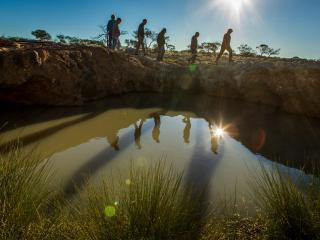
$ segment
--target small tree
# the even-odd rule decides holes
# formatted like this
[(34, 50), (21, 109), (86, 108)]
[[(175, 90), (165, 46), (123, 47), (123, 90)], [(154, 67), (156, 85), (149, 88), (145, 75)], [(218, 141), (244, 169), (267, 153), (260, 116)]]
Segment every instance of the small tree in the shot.
[(125, 43), (129, 49), (129, 47), (134, 48), (135, 48), (137, 44), (137, 41), (133, 39), (125, 39)]
[(260, 56), (262, 56), (267, 53), (267, 51), (269, 47), (269, 46), (265, 44), (262, 44), (256, 47), (256, 48), (260, 54)]
[(246, 44), (241, 44), (238, 48), (239, 51), (241, 56), (246, 57), (250, 57), (255, 56), (255, 52), (251, 47)]
[(31, 34), (34, 36), (35, 36), (36, 39), (43, 41), (50, 41), (52, 39), (50, 34), (45, 31), (45, 30), (38, 29), (34, 31), (33, 30)]
[(167, 44), (167, 47), (168, 51), (174, 52), (176, 49), (176, 47), (175, 46), (171, 44)]
[(275, 56), (279, 55), (280, 54), (280, 50), (282, 49), (277, 49), (269, 48), (267, 53), (268, 57)]
[(65, 37), (65, 38), (68, 42), (70, 44), (79, 44), (80, 43), (80, 39), (76, 37), (66, 36)]
[(64, 35), (60, 34), (55, 37), (59, 40), (60, 43), (66, 43), (66, 40)]
[(221, 45), (219, 42), (205, 42), (203, 43), (199, 46), (199, 49), (202, 49), (208, 53), (213, 53), (215, 56), (218, 49)]
[(158, 33), (147, 28), (145, 30), (145, 34), (146, 46), (147, 48), (151, 48), (152, 44), (156, 42), (158, 34)]
[(260, 56), (267, 55), (269, 57), (271, 57), (273, 55), (279, 55), (280, 53), (280, 49), (275, 49), (271, 48), (267, 45), (266, 44), (262, 44), (258, 46), (257, 49), (260, 53)]

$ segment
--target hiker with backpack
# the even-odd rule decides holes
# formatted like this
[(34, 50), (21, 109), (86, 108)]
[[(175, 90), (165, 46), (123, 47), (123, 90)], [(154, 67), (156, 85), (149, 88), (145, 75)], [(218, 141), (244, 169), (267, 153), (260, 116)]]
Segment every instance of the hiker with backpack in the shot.
[(226, 49), (229, 53), (229, 62), (232, 62), (232, 59), (233, 55), (231, 45), (230, 46), (231, 40), (231, 34), (233, 31), (232, 29), (228, 29), (227, 33), (225, 34), (224, 35), (223, 40), (220, 51), (216, 59), (216, 64), (218, 64), (218, 62), (221, 57), (225, 51)]
[(112, 49), (117, 49), (115, 48), (119, 49), (120, 47), (120, 40), (119, 40), (121, 33), (119, 26), (121, 24), (122, 20), (121, 18), (117, 18), (117, 19), (113, 25), (112, 38), (113, 38), (112, 41)]
[(144, 19), (140, 25), (139, 25), (137, 37), (138, 37), (138, 41), (137, 43), (136, 50), (135, 54), (138, 55), (140, 47), (141, 45), (142, 49), (142, 50), (145, 56), (145, 49), (144, 42), (145, 34), (145, 30), (144, 28), (147, 23), (147, 19)]
[(113, 36), (114, 26), (116, 21), (115, 19), (115, 15), (111, 15), (111, 19), (108, 21), (107, 28), (107, 44), (109, 48), (112, 48), (113, 42)]
[(163, 61), (163, 59), (165, 52), (165, 40), (166, 28), (163, 28), (161, 32), (158, 34), (157, 39), (158, 49), (158, 53), (157, 60), (159, 61)]
[(189, 58), (189, 63), (194, 64), (197, 57), (198, 42), (198, 38), (200, 35), (199, 31), (198, 33), (197, 31), (193, 37), (192, 36), (190, 48), (191, 52), (191, 56), (192, 55), (190, 59)]

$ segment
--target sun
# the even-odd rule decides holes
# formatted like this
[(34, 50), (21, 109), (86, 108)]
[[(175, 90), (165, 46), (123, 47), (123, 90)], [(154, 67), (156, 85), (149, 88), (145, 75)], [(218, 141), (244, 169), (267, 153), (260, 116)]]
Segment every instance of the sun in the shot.
[(229, 17), (229, 20), (234, 23), (240, 23), (241, 18), (248, 16), (254, 16), (256, 12), (255, 5), (255, 3), (259, 0), (208, 0), (209, 8), (209, 9), (214, 10), (216, 10), (224, 15)]
[(214, 134), (215, 136), (220, 138), (221, 137), (224, 135), (224, 130), (223, 129), (218, 127), (218, 129), (217, 127), (214, 131)]
[(223, 0), (224, 4), (232, 10), (233, 12), (240, 13), (243, 7), (247, 4), (248, 4), (249, 1), (247, 0)]
[(219, 8), (221, 8), (225, 11), (229, 11), (231, 15), (232, 14), (236, 14), (238, 15), (249, 6), (252, 0), (213, 0), (215, 6)]

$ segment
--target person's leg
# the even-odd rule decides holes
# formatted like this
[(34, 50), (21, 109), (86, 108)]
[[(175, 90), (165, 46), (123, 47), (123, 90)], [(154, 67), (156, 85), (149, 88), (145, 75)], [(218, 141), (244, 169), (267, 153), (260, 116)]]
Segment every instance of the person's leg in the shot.
[(119, 50), (121, 47), (121, 43), (119, 37), (117, 39), (117, 44), (116, 48)]
[(115, 36), (112, 40), (112, 45), (111, 49), (113, 49), (114, 50), (117, 46), (117, 42), (118, 40)]
[(144, 38), (141, 39), (142, 50), (144, 55), (146, 54), (145, 51)]
[(232, 62), (233, 60), (232, 61), (233, 53), (231, 48), (230, 45), (227, 49), (227, 50), (229, 53), (229, 62)]
[(162, 46), (161, 53), (161, 61), (163, 61), (164, 56), (165, 52), (165, 48), (166, 47)]
[(159, 46), (158, 49), (158, 55), (157, 60), (159, 61), (163, 61), (164, 51), (164, 46)]
[(192, 52), (191, 63), (194, 64), (195, 63), (197, 56), (197, 52), (195, 51)]
[(138, 38), (136, 49), (136, 55), (138, 55), (141, 43), (140, 40), (140, 38)]
[(161, 61), (161, 46), (158, 46), (157, 53), (157, 61)]
[(223, 54), (225, 50), (225, 47), (222, 46), (218, 55), (216, 59), (216, 63), (218, 63), (219, 60)]
[(112, 37), (112, 33), (110, 31), (108, 34), (108, 47), (111, 48), (112, 46), (113, 41)]

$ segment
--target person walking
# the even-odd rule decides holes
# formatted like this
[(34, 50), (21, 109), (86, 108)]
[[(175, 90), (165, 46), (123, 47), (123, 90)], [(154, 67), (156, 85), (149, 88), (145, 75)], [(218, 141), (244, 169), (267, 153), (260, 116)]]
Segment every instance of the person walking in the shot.
[(157, 39), (158, 49), (158, 53), (157, 60), (159, 61), (163, 61), (163, 59), (165, 52), (165, 42), (166, 44), (165, 40), (166, 28), (163, 28), (161, 32), (158, 34)]
[(120, 40), (119, 40), (121, 33), (119, 26), (121, 24), (122, 20), (121, 18), (117, 18), (116, 22), (114, 23), (113, 30), (113, 34), (112, 49), (117, 49), (115, 48), (119, 49), (120, 47)]
[(226, 49), (229, 53), (229, 62), (232, 62), (232, 57), (233, 57), (231, 45), (230, 46), (231, 40), (231, 34), (233, 31), (232, 29), (228, 29), (227, 33), (225, 34), (224, 35), (223, 40), (220, 51), (216, 59), (216, 64), (218, 64), (218, 62), (221, 57), (225, 51)]
[(138, 30), (138, 41), (137, 43), (136, 50), (135, 54), (138, 55), (140, 47), (142, 47), (142, 50), (145, 55), (144, 37), (145, 39), (145, 30), (144, 28), (147, 23), (147, 19), (143, 19), (142, 23), (139, 25)]
[(189, 63), (194, 64), (197, 57), (198, 42), (198, 38), (200, 35), (199, 31), (198, 33), (197, 31), (193, 37), (192, 36), (190, 48), (192, 56), (191, 57), (189, 60)]
[(113, 43), (113, 33), (114, 25), (116, 21), (115, 19), (115, 15), (111, 15), (111, 19), (108, 21), (107, 28), (107, 44), (109, 48), (111, 48)]
[(184, 117), (183, 121), (182, 119), (183, 123), (185, 123), (185, 127), (183, 131), (183, 138), (185, 143), (189, 144), (190, 142), (190, 131), (192, 126), (191, 125), (190, 117)]

